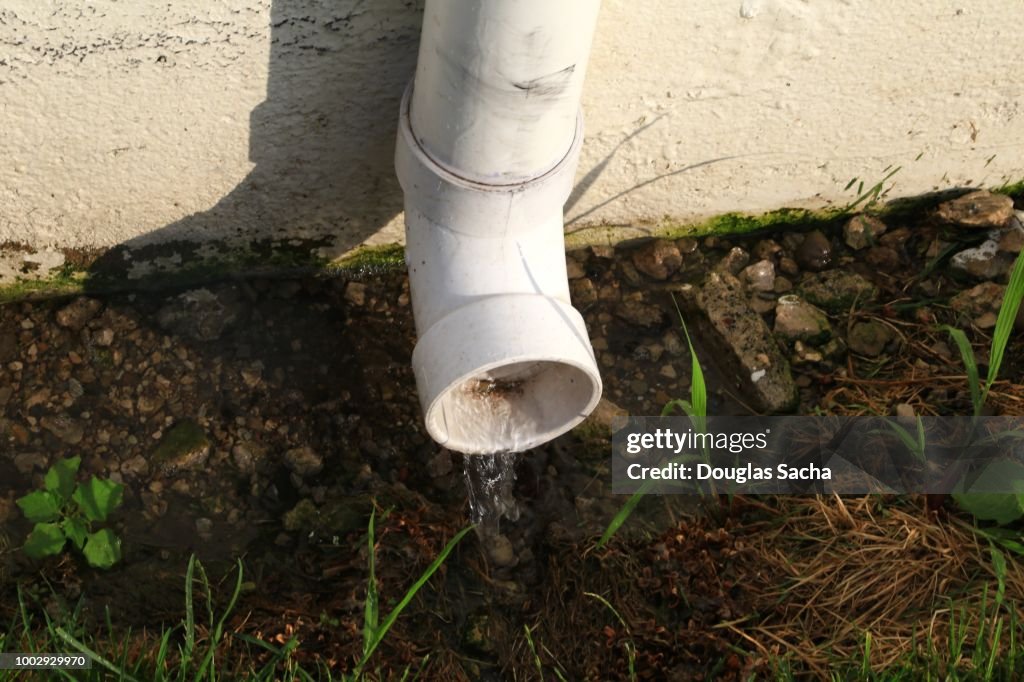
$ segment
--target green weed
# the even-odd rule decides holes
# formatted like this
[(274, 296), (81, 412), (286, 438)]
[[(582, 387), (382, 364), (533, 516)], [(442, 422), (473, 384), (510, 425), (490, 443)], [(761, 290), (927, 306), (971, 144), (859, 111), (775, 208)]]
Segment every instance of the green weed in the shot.
[(628, 625), (615, 608), (603, 596), (590, 592), (584, 592), (584, 594), (602, 603), (616, 618), (622, 626), (627, 637), (623, 642), (623, 647), (627, 655), (627, 660), (629, 679), (633, 682), (637, 679), (635, 667), (636, 659), (636, 646), (631, 636)]
[(354, 681), (360, 679), (369, 660), (399, 616), (420, 590), (440, 567), (454, 548), (474, 526), (468, 526), (460, 531), (451, 539), (428, 567), (407, 591), (403, 597), (381, 622), (379, 618), (379, 598), (376, 585), (375, 566), (375, 508), (371, 513), (368, 526), (367, 543), (369, 573), (366, 598), (364, 609), (363, 642), (362, 655), (353, 672), (347, 679)]
[[(702, 369), (680, 309), (674, 297), (673, 301), (690, 351), (692, 372), (689, 400), (681, 399), (673, 400), (666, 404), (660, 416), (667, 416), (677, 409), (688, 415), (697, 430), (701, 432), (706, 431), (707, 417), (707, 389)], [(646, 479), (614, 516), (595, 545), (595, 549), (602, 549), (628, 519), (644, 496), (657, 481), (650, 479)]]
[(75, 483), (81, 460), (79, 456), (56, 462), (46, 473), (42, 490), (32, 492), (18, 499), (17, 504), (27, 519), (35, 525), (22, 548), (29, 557), (36, 559), (61, 553), (68, 541), (81, 552), (92, 567), (109, 568), (121, 559), (120, 539), (109, 529), (92, 530), (93, 524), (105, 522), (109, 516), (122, 502), (123, 486), (94, 476), (86, 482)]
[[(958, 347), (966, 369), (974, 416), (980, 416), (992, 386), (998, 377), (1017, 314), (1024, 299), (1024, 252), (1015, 261), (999, 312), (991, 344), (986, 378), (982, 383), (972, 347), (963, 331), (949, 326), (944, 327)], [(988, 465), (979, 475), (975, 482), (979, 489), (985, 489), (979, 483), (986, 480), (1011, 481), (1016, 484), (1017, 490), (1009, 494), (987, 493), (964, 493), (954, 494), (954, 498), (961, 507), (979, 519), (996, 521), (1001, 524), (1010, 523), (1024, 516), (1024, 466), (1009, 460), (997, 460)]]

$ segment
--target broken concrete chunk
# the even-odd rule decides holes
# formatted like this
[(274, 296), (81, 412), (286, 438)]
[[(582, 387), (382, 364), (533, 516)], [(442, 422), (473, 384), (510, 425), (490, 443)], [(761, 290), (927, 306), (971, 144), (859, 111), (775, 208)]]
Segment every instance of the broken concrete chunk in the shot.
[(739, 382), (744, 385), (754, 398), (758, 408), (766, 412), (784, 412), (792, 409), (796, 404), (798, 396), (788, 363), (763, 318), (750, 309), (742, 284), (733, 275), (713, 272), (708, 277), (699, 300), (714, 335), (723, 348), (727, 367), (731, 366)]

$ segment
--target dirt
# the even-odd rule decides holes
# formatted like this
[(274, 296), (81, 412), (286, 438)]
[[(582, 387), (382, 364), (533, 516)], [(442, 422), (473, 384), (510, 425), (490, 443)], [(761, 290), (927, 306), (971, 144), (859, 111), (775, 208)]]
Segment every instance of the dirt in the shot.
[[(182, 619), (184, 570), (191, 553), (205, 563), (224, 601), (236, 557), (243, 558), (246, 586), (229, 628), (275, 643), (298, 637), (297, 659), (315, 669), (317, 660), (344, 672), (358, 659), (367, 575), (366, 530), (371, 508), (378, 509), (376, 563), (383, 606), (394, 604), (468, 518), (461, 456), (435, 446), (423, 429), (410, 362), (414, 338), (407, 279), (402, 271), (334, 279), (237, 279), (194, 289), (8, 304), (0, 308), (0, 522), (14, 549), (0, 550), (0, 620), (10, 621), (18, 587), (49, 611), (81, 602), (83, 619), (98, 631), (107, 607), (117, 631), (175, 625)], [(693, 499), (674, 497), (647, 498), (606, 550), (592, 546), (625, 500), (610, 493), (609, 446), (601, 423), (591, 423), (521, 457), (514, 488), (520, 518), (502, 521), (502, 562), (485, 540), (470, 534), (399, 619), (374, 659), (385, 680), (411, 666), (426, 679), (534, 679), (538, 668), (523, 628), (529, 629), (547, 678), (559, 671), (569, 679), (628, 679), (628, 647), (634, 647), (640, 679), (738, 679), (771, 674), (770, 661), (727, 624), (753, 619), (762, 604), (743, 578), (757, 560), (740, 529), (771, 517), (770, 505), (735, 504), (696, 514)], [(736, 279), (766, 330), (772, 327), (777, 299), (811, 286), (819, 271), (856, 275), (871, 283), (875, 297), (854, 296), (825, 311), (833, 332), (808, 342), (772, 338), (798, 390), (798, 413), (891, 414), (905, 404), (917, 414), (969, 414), (970, 400), (961, 360), (939, 323), (965, 326), (982, 355), (991, 333), (981, 307), (966, 314), (949, 307), (953, 295), (987, 281), (950, 269), (942, 245), (977, 242), (980, 236), (923, 214), (888, 226), (884, 243), (857, 250), (845, 245), (842, 222), (826, 226), (806, 246), (804, 233), (790, 232), (587, 249), (568, 254), (574, 298), (588, 325), (613, 411), (658, 415), (667, 402), (690, 395), (690, 355), (677, 310), (684, 311), (709, 388), (709, 414), (749, 414), (756, 405), (720, 332), (711, 324), (700, 290), (711, 271)], [(40, 485), (49, 464), (74, 454), (83, 456), (83, 472), (125, 483), (125, 502), (111, 525), (123, 540), (124, 560), (109, 571), (92, 570), (74, 553), (34, 563), (15, 550), (30, 529), (13, 500)], [(995, 413), (1020, 414), (1024, 393), (1020, 338), (1013, 340), (987, 409)], [(846, 348), (851, 329), (867, 321), (885, 330), (857, 353)], [(234, 644), (236, 657), (255, 666), (266, 654)], [(517, 387), (481, 381), (480, 395)], [(767, 260), (776, 276), (761, 289), (766, 267), (746, 269)]]

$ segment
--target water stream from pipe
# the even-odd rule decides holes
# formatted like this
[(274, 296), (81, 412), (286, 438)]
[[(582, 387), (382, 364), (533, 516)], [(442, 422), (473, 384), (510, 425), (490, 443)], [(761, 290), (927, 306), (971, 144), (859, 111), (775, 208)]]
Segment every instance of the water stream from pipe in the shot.
[(464, 469), (469, 501), (471, 521), (477, 525), (477, 532), (480, 537), (496, 537), (499, 533), (500, 519), (503, 517), (511, 521), (518, 520), (520, 512), (513, 494), (516, 467), (519, 461), (520, 453), (510, 452), (491, 455), (468, 455), (464, 457)]

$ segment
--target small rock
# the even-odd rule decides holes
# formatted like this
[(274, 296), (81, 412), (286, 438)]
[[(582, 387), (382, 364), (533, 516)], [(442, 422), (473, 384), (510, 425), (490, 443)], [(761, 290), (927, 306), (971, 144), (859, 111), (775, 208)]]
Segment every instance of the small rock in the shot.
[(585, 310), (597, 302), (598, 298), (597, 290), (592, 281), (588, 278), (582, 278), (571, 280), (569, 284), (571, 300), (574, 306), (581, 310)]
[(715, 267), (715, 271), (727, 273), (736, 276), (746, 267), (750, 260), (750, 256), (746, 251), (739, 247), (733, 247), (719, 262)]
[(608, 245), (593, 245), (591, 248), (591, 252), (594, 257), (605, 260), (611, 260), (615, 258), (615, 247)]
[(790, 276), (794, 276), (800, 273), (800, 268), (796, 261), (788, 257), (782, 257), (779, 261), (778, 270), (784, 274)]
[(851, 351), (867, 357), (876, 357), (882, 353), (887, 345), (895, 337), (892, 331), (888, 326), (876, 321), (857, 322), (852, 327), (846, 340)]
[(794, 342), (794, 353), (792, 357), (792, 361), (794, 365), (802, 365), (813, 364), (822, 362), (824, 358), (821, 352), (813, 348), (806, 345), (800, 341)]
[(228, 329), (237, 322), (244, 310), (240, 292), (233, 287), (227, 287), (215, 293), (205, 288), (188, 291), (171, 299), (157, 313), (156, 320), (164, 330), (198, 341), (212, 341), (218, 339)]
[(682, 266), (682, 255), (674, 242), (662, 239), (657, 239), (642, 246), (632, 252), (632, 263), (639, 271), (656, 280), (664, 280), (676, 272)]
[(872, 301), (878, 296), (878, 290), (874, 285), (863, 277), (855, 273), (842, 270), (834, 270), (815, 274), (805, 279), (798, 288), (803, 299), (831, 313), (847, 312), (855, 302), (862, 305)]
[(775, 241), (771, 239), (765, 239), (758, 242), (753, 249), (752, 253), (754, 258), (758, 260), (768, 260), (773, 262), (777, 262), (783, 252), (783, 247)]
[(952, 297), (949, 304), (952, 310), (960, 314), (961, 319), (974, 318), (986, 312), (998, 312), (1001, 306), (1006, 287), (993, 282), (983, 282), (970, 289), (961, 292)]
[(833, 250), (830, 240), (819, 230), (814, 230), (806, 235), (804, 239), (797, 248), (794, 255), (797, 264), (805, 270), (816, 272), (824, 270), (832, 264), (833, 256)]
[(615, 309), (615, 314), (625, 321), (638, 326), (648, 328), (660, 326), (665, 321), (665, 314), (660, 308), (642, 302), (638, 296), (632, 296), (623, 300)]
[(1, 414), (8, 403), (10, 399), (13, 394), (13, 388), (10, 386), (0, 385), (0, 412)]
[(160, 394), (156, 386), (152, 384), (147, 384), (140, 390), (140, 394), (136, 403), (136, 408), (141, 415), (149, 415), (158, 411), (164, 405), (165, 400)]
[(355, 306), (364, 306), (366, 297), (366, 284), (359, 282), (351, 281), (346, 285), (344, 296), (346, 301)]
[(255, 468), (255, 457), (251, 447), (248, 443), (243, 442), (235, 445), (232, 449), (232, 459), (236, 467), (243, 473), (252, 473)]
[(248, 389), (253, 389), (260, 385), (262, 378), (262, 374), (264, 367), (262, 361), (257, 361), (248, 367), (241, 369), (240, 374), (243, 382)]
[(200, 517), (195, 520), (195, 526), (196, 530), (199, 535), (210, 535), (213, 528), (213, 522), (210, 518)]
[(877, 246), (869, 249), (865, 255), (865, 261), (870, 265), (877, 270), (885, 272), (891, 272), (898, 268), (900, 264), (900, 259), (899, 255), (893, 248), (886, 246)]
[(742, 274), (743, 278), (749, 288), (756, 291), (773, 291), (775, 282), (775, 268), (773, 262), (766, 260), (761, 260), (743, 269)]
[(616, 264), (620, 275), (620, 280), (628, 284), (634, 288), (641, 288), (645, 286), (645, 280), (631, 261), (621, 261)]
[(60, 440), (70, 445), (76, 445), (81, 442), (84, 436), (84, 429), (79, 421), (67, 415), (62, 414), (54, 416), (44, 416), (40, 423), (44, 429), (49, 431)]
[(775, 309), (776, 313), (773, 332), (788, 341), (801, 341), (813, 344), (823, 343), (831, 336), (831, 325), (825, 313), (816, 307), (793, 295), (782, 296), (778, 301)]
[(675, 244), (680, 251), (680, 253), (684, 255), (691, 254), (697, 251), (699, 245), (696, 239), (689, 237), (683, 237), (676, 240)]
[(296, 474), (301, 477), (305, 477), (317, 474), (323, 469), (324, 459), (309, 446), (303, 446), (298, 448), (294, 448), (285, 452), (285, 462), (290, 469)]
[(659, 375), (663, 377), (667, 378), (671, 380), (678, 378), (677, 372), (673, 366), (669, 364), (666, 364), (661, 367), (659, 371)]
[(92, 338), (94, 344), (100, 347), (108, 347), (112, 345), (115, 337), (113, 329), (103, 328), (95, 333)]
[(888, 232), (879, 239), (880, 245), (891, 248), (897, 251), (902, 250), (912, 235), (912, 231), (906, 227), (900, 227)]
[(681, 335), (674, 330), (670, 329), (661, 337), (661, 344), (667, 353), (676, 357), (689, 353), (687, 345), (683, 342)]
[(205, 433), (197, 423), (191, 420), (183, 420), (176, 424), (164, 434), (150, 458), (153, 468), (163, 475), (172, 476), (184, 471), (193, 471), (202, 468), (207, 462), (210, 450), (210, 443)]
[[(67, 390), (69, 395), (76, 400), (84, 394), (84, 388), (78, 380), (74, 378), (70, 378), (67, 383)], [(3, 400), (0, 400), (0, 404), (2, 404)], [(2, 393), (1, 389), (0, 393)]]
[(1008, 196), (997, 194), (984, 190), (979, 190), (950, 201), (940, 204), (937, 210), (937, 215), (940, 220), (962, 227), (977, 228), (999, 228), (1004, 227), (1013, 215), (1013, 200)]
[(0, 363), (7, 363), (18, 357), (19, 342), (15, 331), (0, 331)]
[(27, 429), (21, 425), (16, 423), (11, 423), (8, 428), (10, 435), (20, 447), (28, 444), (30, 439), (30, 435)]
[(566, 257), (567, 279), (572, 280), (583, 278), (585, 275), (585, 270), (582, 264), (574, 258), (568, 255)]
[(820, 352), (826, 357), (836, 359), (845, 357), (848, 348), (841, 338), (833, 336), (830, 340), (820, 346)]
[(896, 416), (902, 418), (915, 418), (915, 411), (913, 407), (906, 403), (901, 403), (896, 405), (895, 410)]
[(776, 301), (773, 297), (769, 298), (766, 298), (761, 295), (755, 295), (750, 298), (749, 304), (751, 309), (760, 315), (765, 315), (773, 311), (776, 306)]
[(785, 294), (792, 291), (794, 287), (792, 281), (787, 278), (780, 275), (775, 278), (773, 285), (773, 290), (778, 294)]
[(974, 325), (980, 329), (990, 329), (995, 327), (997, 322), (997, 314), (991, 311), (982, 314), (974, 320)]
[(1019, 254), (1024, 248), (1024, 226), (1015, 220), (1009, 228), (1001, 232), (999, 239), (999, 250), (1006, 253)]
[(884, 222), (872, 216), (861, 214), (851, 218), (843, 227), (845, 243), (853, 249), (858, 250), (874, 245), (879, 236), (885, 233), (887, 228)]
[(513, 547), (511, 542), (504, 534), (499, 534), (489, 539), (488, 546), (488, 556), (493, 564), (498, 567), (509, 567), (514, 566), (517, 562)]
[(27, 476), (31, 475), (34, 471), (45, 469), (48, 465), (48, 458), (43, 453), (20, 453), (14, 457), (14, 466), (22, 475)]
[(149, 472), (149, 463), (142, 455), (138, 455), (122, 463), (120, 469), (123, 474), (139, 478), (146, 476)]
[(82, 329), (91, 319), (97, 315), (102, 307), (102, 303), (98, 300), (84, 297), (79, 297), (70, 304), (59, 310), (56, 314), (56, 321), (61, 326), (76, 331)]
[(964, 272), (976, 278), (989, 280), (998, 279), (1009, 272), (1013, 264), (1013, 257), (999, 250), (999, 242), (994, 239), (989, 239), (976, 247), (968, 248), (953, 255), (950, 261), (950, 267)]
[(445, 449), (441, 449), (438, 453), (427, 462), (426, 468), (428, 475), (432, 478), (439, 478), (452, 472), (453, 468), (453, 464), (451, 455), (449, 451)]

